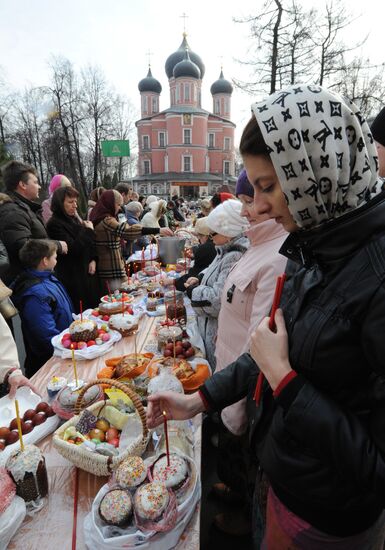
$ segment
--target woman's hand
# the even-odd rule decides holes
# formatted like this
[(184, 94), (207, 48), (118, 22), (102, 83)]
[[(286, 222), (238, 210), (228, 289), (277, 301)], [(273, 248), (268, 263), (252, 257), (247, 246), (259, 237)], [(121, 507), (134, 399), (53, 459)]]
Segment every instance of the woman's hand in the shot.
[(95, 274), (96, 270), (96, 262), (97, 261), (93, 260), (89, 262), (88, 270), (88, 274), (93, 275)]
[(68, 246), (66, 242), (64, 241), (59, 241), (59, 242), (61, 246), (61, 254), (67, 254), (68, 252)]
[(185, 287), (188, 288), (190, 286), (199, 284), (199, 279), (195, 277), (189, 277), (184, 284)]
[(41, 395), (39, 391), (30, 381), (30, 380), (21, 374), (19, 375), (11, 376), (8, 381), (9, 387), (9, 392), (8, 396), (10, 399), (14, 399), (16, 394), (17, 389), (22, 386), (26, 386), (30, 387), (35, 394), (40, 395)]
[(82, 222), (84, 227), (91, 229), (94, 229), (93, 223), (89, 220), (83, 220)]
[(161, 229), (160, 227), (160, 235), (163, 236), (173, 236), (173, 232), (170, 228), (166, 227), (162, 227)]
[(198, 392), (190, 395), (186, 395), (170, 391), (161, 392), (148, 396), (147, 417), (147, 424), (149, 428), (154, 428), (163, 423), (164, 418), (163, 411), (165, 411), (168, 420), (185, 420), (191, 418), (197, 414), (204, 411), (205, 407), (201, 398)]
[(175, 284), (175, 279), (171, 277), (164, 277), (160, 279), (160, 284), (163, 286), (170, 286)]
[(275, 316), (276, 332), (272, 332), (269, 327), (269, 317), (264, 318), (251, 337), (250, 344), (250, 354), (268, 381), (271, 387), (274, 391), (281, 381), (292, 369), (289, 362), (288, 351), (288, 338), (283, 315), (282, 310), (278, 309)]

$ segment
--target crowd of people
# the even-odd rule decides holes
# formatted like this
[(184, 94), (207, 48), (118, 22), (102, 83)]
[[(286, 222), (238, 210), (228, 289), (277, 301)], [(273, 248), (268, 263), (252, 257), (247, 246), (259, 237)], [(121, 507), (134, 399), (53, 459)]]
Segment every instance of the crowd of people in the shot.
[[(0, 376), (3, 391), (15, 392), (52, 355), (51, 338), (68, 326), (82, 299), (84, 307), (95, 307), (106, 286), (113, 291), (127, 280), (127, 257), (144, 247), (157, 235), (170, 236), (194, 212), (192, 229), (200, 243), (191, 251), (192, 265), (177, 278), (164, 278), (162, 282), (186, 293), (197, 315), (197, 323), (213, 375), (192, 395), (163, 392), (150, 396), (147, 412), (149, 428), (162, 424), (165, 410), (170, 419), (183, 420), (203, 411), (216, 422), (219, 482), (212, 489), (219, 497), (240, 503), (233, 515), (220, 514), (214, 519), (218, 528), (235, 536), (252, 531), (254, 546), (265, 550), (305, 549), (382, 550), (385, 538), (385, 369), (382, 362), (382, 326), (385, 322), (385, 197), (382, 177), (385, 173), (385, 108), (370, 127), (353, 103), (324, 88), (304, 85), (285, 89), (252, 106), (253, 115), (243, 132), (240, 149), (245, 169), (239, 175), (234, 193), (219, 193), (187, 206), (178, 196), (167, 200), (152, 195), (142, 198), (123, 182), (108, 191), (102, 187), (92, 190), (84, 220), (78, 213), (78, 192), (64, 175), (53, 176), (41, 215), (38, 176), (34, 167), (12, 160), (2, 169), (6, 193), (0, 195), (0, 274), (20, 314), (27, 356), (24, 377), (10, 343), (11, 333), (2, 316)], [(269, 318), (278, 275), (286, 273), (280, 309), (275, 313), (275, 323)]]

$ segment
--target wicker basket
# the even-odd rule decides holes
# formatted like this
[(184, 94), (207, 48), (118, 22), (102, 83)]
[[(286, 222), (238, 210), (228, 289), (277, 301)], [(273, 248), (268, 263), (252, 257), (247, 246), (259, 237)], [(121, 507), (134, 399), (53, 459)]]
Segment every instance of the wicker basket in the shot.
[[(147, 445), (149, 438), (149, 434), (146, 422), (146, 414), (139, 397), (133, 390), (126, 385), (115, 380), (103, 378), (89, 383), (80, 390), (75, 410), (75, 416), (62, 425), (54, 434), (53, 439), (53, 445), (61, 455), (81, 469), (98, 476), (108, 476), (126, 458), (130, 455), (141, 456)], [(80, 446), (69, 444), (63, 440), (63, 434), (68, 427), (76, 425), (79, 419), (83, 397), (86, 391), (92, 386), (106, 384), (117, 388), (126, 393), (133, 403), (139, 415), (142, 424), (143, 432), (142, 436), (138, 436), (135, 441), (120, 454), (115, 457), (107, 457), (84, 449)], [(97, 415), (106, 403), (98, 401), (86, 409)]]

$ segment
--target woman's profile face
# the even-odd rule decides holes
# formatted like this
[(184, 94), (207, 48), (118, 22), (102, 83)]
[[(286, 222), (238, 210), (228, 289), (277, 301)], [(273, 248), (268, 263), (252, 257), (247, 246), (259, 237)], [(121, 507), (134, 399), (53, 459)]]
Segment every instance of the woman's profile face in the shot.
[(267, 214), (260, 215), (254, 201), (254, 198), (244, 194), (238, 194), (238, 198), (242, 204), (241, 216), (245, 217), (251, 225), (255, 225), (261, 223), (269, 218)]
[(122, 198), (119, 200), (115, 201), (115, 215), (117, 215), (121, 208), (123, 204), (123, 200)]
[(77, 209), (77, 197), (73, 197), (65, 196), (63, 203), (63, 207), (65, 212), (68, 216), (75, 216)]
[(286, 231), (293, 232), (299, 229), (293, 218), (287, 205), (286, 200), (272, 162), (266, 156), (260, 155), (244, 155), (243, 160), (249, 182), (253, 185), (254, 191), (254, 198), (255, 212), (259, 215), (267, 215), (267, 217), (274, 220), (282, 225)]

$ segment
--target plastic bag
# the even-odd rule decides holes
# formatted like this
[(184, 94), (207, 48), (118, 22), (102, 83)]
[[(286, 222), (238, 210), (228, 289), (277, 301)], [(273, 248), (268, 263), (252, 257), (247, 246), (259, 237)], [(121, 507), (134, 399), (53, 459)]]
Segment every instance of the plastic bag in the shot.
[[(156, 533), (152, 531), (141, 531), (132, 527), (125, 530), (116, 528), (116, 536), (105, 538), (103, 532), (107, 535), (112, 535), (111, 531), (101, 520), (98, 513), (99, 504), (104, 495), (110, 488), (108, 485), (104, 485), (95, 498), (91, 511), (86, 517), (83, 524), (84, 530), (84, 536), (86, 545), (89, 550), (117, 550), (134, 547), (140, 550), (168, 550), (175, 547), (188, 524), (195, 510), (196, 504), (200, 501), (201, 491), (199, 476), (195, 468), (194, 473), (194, 483), (191, 489), (191, 492), (183, 503), (177, 507), (178, 517), (175, 527), (170, 531), (163, 533)], [(154, 457), (150, 458), (153, 462)], [(103, 530), (107, 527), (106, 531)]]
[(24, 520), (26, 513), (26, 505), (23, 499), (16, 495), (13, 500), (0, 517), (0, 548), (5, 550), (7, 547), (13, 536), (17, 531)]

